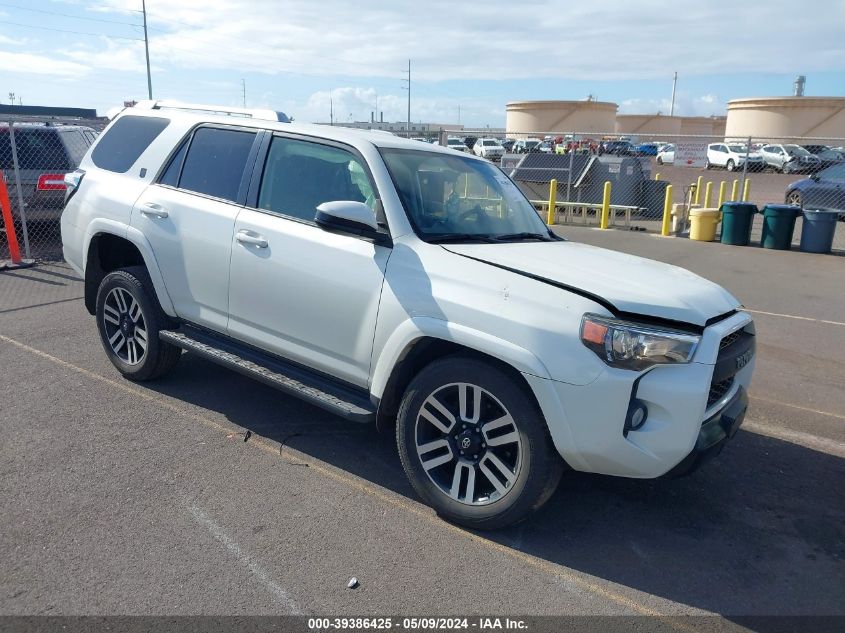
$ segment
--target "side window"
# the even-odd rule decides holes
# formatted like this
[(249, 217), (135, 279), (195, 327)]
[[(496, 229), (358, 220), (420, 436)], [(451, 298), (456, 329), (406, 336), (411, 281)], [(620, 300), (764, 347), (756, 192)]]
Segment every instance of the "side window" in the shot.
[(60, 130), (60, 134), (67, 151), (68, 156), (70, 160), (71, 167), (78, 167), (89, 145), (81, 130)]
[(344, 200), (364, 202), (371, 208), (375, 208), (376, 192), (366, 170), (357, 157), (349, 151), (333, 146), (285, 138), (276, 136), (272, 140), (265, 165), (258, 197), (258, 207), (308, 221), (314, 221), (317, 206), (324, 202)]
[(182, 168), (181, 177), (178, 184), (179, 188), (236, 202), (245, 167), (256, 133), (215, 128), (199, 128), (194, 134)]
[(126, 173), (157, 136), (166, 128), (171, 120), (165, 118), (133, 116), (129, 115), (120, 118), (109, 128), (92, 153), (91, 158), (96, 166), (117, 173)]
[(187, 139), (182, 142), (180, 147), (177, 152), (173, 155), (165, 171), (160, 178), (158, 182), (159, 184), (177, 187), (180, 173), (188, 145), (189, 139)]

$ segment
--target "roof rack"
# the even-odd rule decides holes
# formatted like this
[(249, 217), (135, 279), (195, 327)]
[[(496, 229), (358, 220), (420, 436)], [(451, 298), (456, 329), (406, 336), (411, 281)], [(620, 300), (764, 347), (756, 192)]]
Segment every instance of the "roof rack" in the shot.
[(170, 109), (199, 112), (203, 112), (211, 114), (249, 118), (289, 123), (291, 119), (284, 113), (266, 109), (252, 109), (213, 105), (186, 103), (170, 100), (145, 100), (137, 103), (132, 107), (155, 110), (164, 109)]

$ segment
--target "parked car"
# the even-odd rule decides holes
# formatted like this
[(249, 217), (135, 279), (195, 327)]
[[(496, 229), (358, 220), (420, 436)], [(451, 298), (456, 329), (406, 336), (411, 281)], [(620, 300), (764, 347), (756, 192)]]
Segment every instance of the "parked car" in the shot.
[(499, 143), (497, 139), (493, 138), (482, 138), (477, 140), (473, 148), (473, 153), (477, 156), (493, 160), (497, 160), (500, 159), (505, 150)]
[[(720, 167), (724, 168), (728, 171), (733, 171), (737, 169), (744, 169), (746, 158), (746, 146), (738, 144), (716, 143), (708, 145), (705, 167), (709, 169), (712, 167)], [(759, 152), (752, 151), (747, 153), (748, 159), (748, 164), (747, 169), (750, 171), (760, 171), (766, 166), (762, 156)]]
[(658, 143), (642, 143), (636, 147), (636, 154), (639, 156), (656, 156), (658, 152)]
[(605, 141), (600, 147), (600, 154), (604, 154), (622, 156), (635, 156), (637, 153), (636, 149), (630, 141), (620, 140), (622, 141)]
[(539, 146), (541, 141), (534, 139), (521, 139), (516, 141), (512, 149), (513, 153), (524, 153), (539, 152)]
[(537, 147), (537, 151), (544, 153), (553, 153), (553, 147), (551, 141), (542, 141)]
[(516, 142), (514, 139), (504, 139), (500, 141), (500, 143), (506, 152), (512, 152), (513, 147)]
[(772, 169), (786, 173), (812, 172), (819, 169), (821, 164), (820, 160), (801, 146), (793, 144), (770, 144), (762, 146), (760, 153), (766, 165)]
[(828, 147), (824, 145), (803, 145), (802, 147), (820, 159), (820, 169), (824, 169), (832, 165), (845, 162), (845, 152)]
[(474, 146), (478, 139), (478, 137), (472, 136), (468, 136), (463, 139), (468, 151), (472, 154)]
[(462, 152), (469, 152), (469, 150), (464, 142), (460, 138), (452, 137), (447, 138), (447, 147), (454, 150)]
[(666, 144), (659, 148), (656, 159), (656, 162), (661, 165), (665, 164), (672, 165), (674, 162), (675, 144)]
[(118, 114), (71, 175), (61, 225), (64, 256), (84, 281), (84, 305), (94, 317), (105, 354), (119, 373), (133, 382), (161, 378), (174, 368), (184, 351), (222, 365), (350, 420), (395, 425), (401, 463), (416, 492), (444, 518), (478, 529), (500, 527), (519, 521), (550, 498), (565, 468), (625, 477), (650, 478), (687, 473), (721, 450), (744, 421), (755, 358), (755, 325), (738, 300), (720, 286), (674, 266), (563, 240), (549, 230), (525, 196), (497, 166), (476, 157), (375, 132), (277, 121), (272, 111), (250, 111), (251, 116), (225, 116), (226, 107), (143, 102)]
[[(58, 221), (64, 203), (65, 191), (64, 176), (77, 168), (82, 158), (96, 137), (96, 133), (92, 128), (73, 125), (16, 124), (14, 128), (15, 142), (26, 221)], [(0, 130), (0, 168), (4, 173), (8, 184), (14, 183), (14, 166), (9, 125), (1, 125)], [(14, 190), (10, 190), (10, 200), (13, 217), (21, 218), (19, 200)]]
[(791, 183), (787, 188), (784, 202), (804, 208), (825, 208), (836, 209), (841, 211), (838, 217), (839, 221), (845, 221), (845, 162), (840, 162), (801, 180)]

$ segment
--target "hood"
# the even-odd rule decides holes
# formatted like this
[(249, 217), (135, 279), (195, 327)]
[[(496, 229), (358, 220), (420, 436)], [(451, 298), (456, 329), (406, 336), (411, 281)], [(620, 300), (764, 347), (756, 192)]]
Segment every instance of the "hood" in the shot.
[(612, 305), (616, 311), (686, 323), (704, 327), (708, 320), (739, 308), (740, 304), (734, 297), (720, 286), (682, 268), (660, 262), (605, 249), (567, 241), (554, 242), (524, 242), (507, 244), (451, 244), (442, 246), (448, 251), (567, 287), (599, 298)]

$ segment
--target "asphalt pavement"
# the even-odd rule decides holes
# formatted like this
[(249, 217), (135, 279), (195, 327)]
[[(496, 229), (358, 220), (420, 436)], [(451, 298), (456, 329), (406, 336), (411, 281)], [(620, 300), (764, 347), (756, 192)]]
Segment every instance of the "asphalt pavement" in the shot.
[[(0, 429), (0, 614), (371, 614), (600, 614), (845, 615), (845, 491), (845, 297), (842, 292), (845, 258), (705, 244), (634, 233), (565, 227), (557, 230), (570, 238), (679, 264), (727, 286), (753, 313), (758, 327), (758, 361), (747, 423), (717, 459), (686, 479), (638, 481), (569, 472), (547, 507), (524, 524), (500, 532), (476, 533), (447, 524), (417, 500), (402, 472), (392, 435), (348, 422), (186, 353), (174, 373), (159, 381), (138, 385), (121, 379), (103, 354), (93, 320), (82, 306), (82, 283), (62, 264), (0, 273)], [(358, 589), (346, 588), (352, 575), (361, 581)]]

